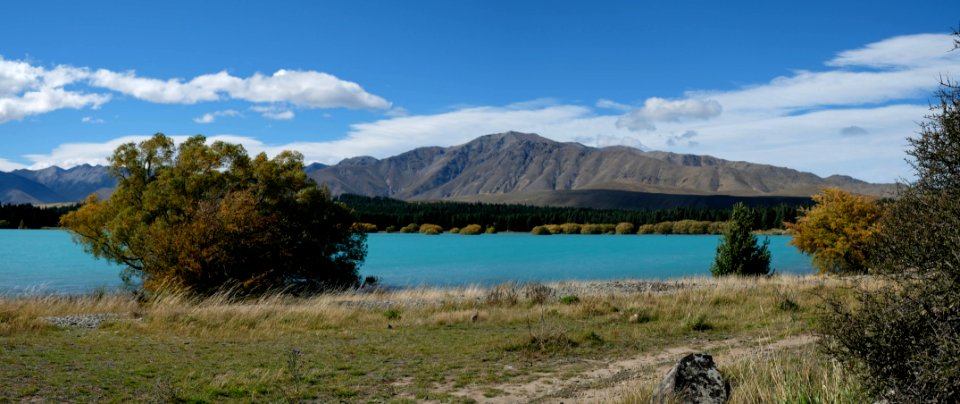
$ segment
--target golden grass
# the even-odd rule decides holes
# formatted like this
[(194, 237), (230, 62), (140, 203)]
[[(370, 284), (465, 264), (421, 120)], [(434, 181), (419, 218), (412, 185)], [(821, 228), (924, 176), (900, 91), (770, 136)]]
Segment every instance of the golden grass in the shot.
[[(698, 347), (709, 341), (771, 341), (811, 333), (824, 297), (843, 295), (853, 282), (878, 282), (865, 278), (853, 280), (822, 277), (777, 276), (766, 278), (689, 278), (657, 285), (666, 291), (645, 290), (640, 281), (602, 282), (566, 282), (541, 285), (506, 284), (494, 287), (422, 288), (392, 291), (336, 293), (304, 298), (276, 295), (238, 301), (225, 294), (199, 299), (171, 292), (140, 302), (127, 295), (0, 298), (0, 380), (15, 381), (8, 394), (0, 392), (0, 401), (72, 397), (82, 400), (139, 400), (158, 394), (187, 401), (264, 401), (312, 399), (323, 401), (396, 401), (405, 398), (461, 401), (516, 398), (521, 402), (537, 397), (509, 396), (510, 386), (546, 377), (568, 380), (614, 359), (657, 354), (670, 347)], [(719, 366), (735, 386), (735, 402), (791, 402), (798, 397), (816, 397), (833, 402), (854, 396), (856, 384), (810, 346), (757, 357), (745, 356)], [(110, 312), (118, 317), (93, 330), (60, 329), (48, 324), (42, 317)], [(643, 384), (609, 401), (641, 402), (661, 369), (654, 367), (637, 374)], [(98, 380), (113, 380), (102, 391), (83, 386)], [(577, 295), (578, 302), (560, 303), (563, 295)], [(712, 350), (721, 354), (737, 347), (720, 345)]]

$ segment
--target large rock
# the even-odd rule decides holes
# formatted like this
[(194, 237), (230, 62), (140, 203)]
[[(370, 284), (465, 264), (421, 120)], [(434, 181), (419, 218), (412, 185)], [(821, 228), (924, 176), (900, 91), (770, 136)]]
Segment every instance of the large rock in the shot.
[(728, 401), (730, 390), (729, 384), (724, 382), (710, 354), (690, 354), (682, 358), (667, 374), (653, 392), (652, 402), (656, 404), (680, 402), (685, 404), (689, 403), (704, 404), (720, 404)]

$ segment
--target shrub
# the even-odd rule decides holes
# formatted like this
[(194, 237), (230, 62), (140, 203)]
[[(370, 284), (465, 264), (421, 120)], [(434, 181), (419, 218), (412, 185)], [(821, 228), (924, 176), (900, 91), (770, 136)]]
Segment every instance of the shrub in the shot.
[(757, 237), (751, 234), (751, 227), (754, 220), (753, 215), (749, 209), (741, 203), (734, 204), (730, 225), (724, 233), (717, 248), (714, 262), (710, 269), (713, 276), (734, 275), (765, 275), (770, 273), (769, 265), (771, 257), (768, 247), (770, 239), (765, 239), (762, 244), (758, 244)]
[(402, 233), (416, 233), (418, 232), (420, 227), (415, 223), (411, 223), (406, 226), (403, 227), (398, 230)]
[(442, 227), (438, 225), (425, 223), (419, 227), (419, 233), (427, 235), (440, 235), (443, 231)]
[(553, 233), (544, 226), (536, 226), (531, 230), (531, 234), (536, 235), (552, 235)]
[(920, 126), (919, 137), (909, 139), (911, 163), (916, 172), (916, 181), (901, 187), (898, 197), (883, 216), (870, 252), (870, 262), (886, 284), (879, 288), (864, 288), (853, 295), (853, 301), (834, 300), (832, 309), (820, 323), (831, 353), (849, 368), (857, 372), (868, 392), (874, 396), (874, 402), (957, 402), (960, 397), (960, 360), (960, 277), (960, 142), (960, 84), (945, 81), (938, 93), (938, 103), (931, 107), (932, 112)]
[(654, 227), (654, 233), (659, 234), (672, 234), (673, 232), (674, 222), (665, 222), (657, 223)]
[(564, 234), (563, 229), (561, 225), (552, 224), (548, 224), (543, 226), (552, 233), (550, 234)]
[(580, 300), (578, 296), (574, 295), (567, 295), (560, 298), (559, 301), (562, 304), (568, 305), (578, 303)]
[(460, 229), (459, 234), (462, 235), (478, 235), (482, 233), (482, 227), (478, 224), (471, 224)]
[(638, 234), (642, 235), (649, 234), (654, 234), (655, 232), (655, 226), (652, 224), (646, 224), (639, 226), (637, 233)]
[(396, 226), (392, 225), (385, 227), (385, 232), (389, 233), (393, 233), (398, 231), (400, 229)]
[(563, 234), (581, 234), (581, 225), (576, 223), (565, 223), (560, 226)]
[(388, 320), (399, 320), (401, 317), (401, 313), (399, 309), (391, 308), (384, 311), (384, 317)]
[(621, 235), (628, 234), (632, 234), (635, 232), (635, 228), (633, 224), (628, 222), (623, 222), (618, 224), (617, 223), (615, 230), (616, 234)]
[(354, 223), (355, 229), (353, 230), (365, 233), (375, 233), (379, 230), (376, 225), (371, 223)]
[(603, 226), (596, 224), (585, 224), (581, 226), (581, 234), (587, 234), (585, 235), (594, 234), (603, 234)]
[(458, 227), (454, 227), (449, 230), (449, 233), (453, 234), (457, 234), (461, 232), (459, 231), (462, 230)]
[(485, 233), (488, 234), (493, 234), (497, 233), (495, 226), (490, 226), (486, 228)]
[(274, 290), (307, 291), (358, 286), (357, 268), (364, 258), (366, 235), (353, 227), (354, 217), (346, 206), (332, 201), (326, 188), (320, 188), (304, 174), (301, 154), (283, 151), (271, 160), (262, 153), (251, 159), (242, 146), (218, 142), (207, 145), (204, 136), (191, 137), (176, 148), (171, 138), (158, 134), (145, 142), (120, 145), (110, 158), (110, 171), (119, 180), (110, 200), (102, 201), (92, 194), (84, 206), (62, 217), (62, 223), (87, 252), (126, 267), (125, 276), (141, 278), (144, 289), (155, 290), (163, 285), (202, 295), (214, 294), (226, 287), (239, 294), (254, 294)]

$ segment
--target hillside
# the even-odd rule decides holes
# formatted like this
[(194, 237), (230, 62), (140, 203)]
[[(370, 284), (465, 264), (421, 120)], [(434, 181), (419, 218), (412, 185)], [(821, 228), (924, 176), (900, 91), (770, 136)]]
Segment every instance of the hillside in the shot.
[(371, 196), (383, 196), (406, 200), (445, 200), (616, 208), (630, 208), (649, 194), (705, 196), (774, 197), (808, 197), (824, 186), (836, 186), (852, 192), (877, 196), (890, 195), (894, 187), (888, 184), (871, 184), (844, 176), (819, 177), (813, 174), (782, 167), (724, 160), (715, 157), (644, 151), (622, 146), (595, 148), (575, 143), (561, 143), (533, 134), (509, 132), (483, 136), (465, 144), (451, 147), (424, 147), (381, 160), (371, 157), (356, 157), (310, 173), (318, 183), (325, 184), (336, 194), (348, 193)]

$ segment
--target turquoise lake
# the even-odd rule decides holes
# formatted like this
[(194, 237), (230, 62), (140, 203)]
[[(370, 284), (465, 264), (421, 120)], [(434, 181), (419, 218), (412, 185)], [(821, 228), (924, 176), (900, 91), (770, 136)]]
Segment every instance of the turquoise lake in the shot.
[[(509, 281), (599, 280), (632, 278), (665, 279), (693, 276), (709, 276), (709, 268), (720, 236), (646, 235), (569, 235), (535, 236), (524, 234), (505, 234), (470, 236), (450, 235), (428, 236), (416, 234), (369, 234), (367, 259), (360, 271), (362, 276), (375, 275), (389, 286), (414, 286), (488, 285)], [(0, 294), (83, 293), (101, 287), (112, 289), (120, 286), (119, 267), (91, 257), (72, 241), (69, 233), (58, 230), (0, 230)], [(773, 256), (772, 268), (781, 273), (804, 274), (813, 272), (810, 260), (788, 244), (790, 236), (770, 236), (770, 249)]]

